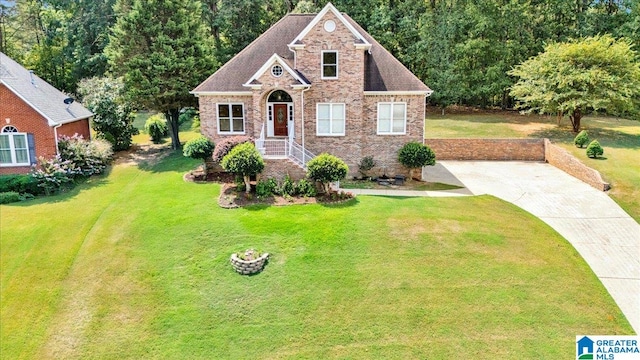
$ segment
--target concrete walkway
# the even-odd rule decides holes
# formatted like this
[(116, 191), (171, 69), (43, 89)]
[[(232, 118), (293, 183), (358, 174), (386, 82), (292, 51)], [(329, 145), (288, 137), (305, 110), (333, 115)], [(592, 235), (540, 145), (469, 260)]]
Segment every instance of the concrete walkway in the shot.
[(571, 243), (590, 266), (616, 302), (637, 334), (640, 333), (640, 225), (625, 212), (605, 193), (597, 190), (583, 182), (548, 164), (531, 162), (451, 161), (439, 161), (435, 167), (426, 167), (423, 171), (423, 177), (426, 181), (460, 185), (467, 189), (438, 192), (413, 191), (349, 190), (357, 194), (409, 196), (456, 196), (489, 194), (514, 204), (540, 218)]

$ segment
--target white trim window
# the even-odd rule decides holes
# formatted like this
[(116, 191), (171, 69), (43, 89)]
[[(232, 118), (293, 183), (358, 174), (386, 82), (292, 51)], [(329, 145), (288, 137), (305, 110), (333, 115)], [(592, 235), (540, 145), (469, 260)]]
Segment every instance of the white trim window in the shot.
[(244, 104), (240, 103), (217, 103), (218, 134), (245, 134), (244, 115)]
[(321, 67), (322, 71), (321, 78), (324, 79), (338, 79), (338, 52), (333, 50), (323, 50), (321, 56)]
[(316, 116), (317, 134), (319, 136), (345, 136), (345, 109), (346, 107), (344, 103), (318, 103), (317, 106)]
[(26, 133), (21, 133), (13, 126), (5, 126), (0, 134), (0, 166), (17, 166), (30, 165), (29, 147), (28, 138)]
[(380, 135), (401, 135), (406, 134), (406, 112), (407, 104), (403, 102), (380, 102), (378, 105), (377, 134)]

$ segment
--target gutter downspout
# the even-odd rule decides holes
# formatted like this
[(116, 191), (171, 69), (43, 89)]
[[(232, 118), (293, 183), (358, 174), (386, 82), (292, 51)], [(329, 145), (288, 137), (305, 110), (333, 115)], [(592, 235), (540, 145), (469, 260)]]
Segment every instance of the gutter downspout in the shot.
[(59, 155), (58, 142), (58, 138), (57, 129), (63, 125), (64, 124), (59, 124), (55, 126), (54, 127), (54, 134), (56, 149), (56, 154)]

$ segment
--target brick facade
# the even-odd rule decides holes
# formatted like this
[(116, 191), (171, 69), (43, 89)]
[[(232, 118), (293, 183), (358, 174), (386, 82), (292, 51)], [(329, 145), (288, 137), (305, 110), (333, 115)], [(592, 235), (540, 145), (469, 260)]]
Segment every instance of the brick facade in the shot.
[[(260, 88), (251, 90), (252, 95), (243, 96), (199, 95), (201, 132), (216, 143), (226, 135), (218, 135), (216, 103), (236, 102), (244, 104), (246, 134), (259, 139), (263, 124), (267, 124), (267, 99), (274, 90), (284, 90), (292, 97), (294, 114), (293, 135), (294, 140), (316, 155), (326, 152), (343, 159), (350, 168), (350, 176), (358, 174), (358, 164), (363, 157), (372, 156), (378, 165), (370, 173), (382, 175), (408, 174), (408, 170), (402, 167), (397, 160), (397, 153), (401, 146), (410, 141), (422, 141), (425, 112), (425, 95), (369, 95), (364, 93), (365, 51), (354, 44), (354, 35), (332, 12), (328, 12), (303, 38), (304, 47), (295, 50), (295, 67), (312, 83), (307, 91), (292, 87), (300, 83), (286, 71), (279, 77), (273, 76), (269, 69), (257, 77), (255, 83), (260, 84)], [(379, 102), (403, 102), (407, 104), (406, 135), (377, 135), (377, 107)], [(345, 104), (345, 136), (317, 136), (316, 110), (319, 103), (336, 103)], [(321, 66), (322, 50), (332, 50), (338, 53), (338, 79), (322, 79)], [(328, 19), (336, 22), (336, 29), (329, 35), (322, 26)], [(269, 161), (264, 173), (275, 174), (280, 170), (275, 162)]]
[[(8, 125), (14, 126), (22, 133), (30, 133), (34, 135), (36, 157), (42, 157), (49, 158), (57, 155), (57, 150), (55, 136), (56, 131), (48, 124), (47, 120), (29, 105), (17, 96), (3, 84), (0, 84), (0, 97), (2, 104), (0, 107), (0, 129)], [(77, 133), (82, 134), (85, 138), (89, 138), (89, 130), (88, 119), (66, 124), (57, 129), (59, 135), (63, 134), (70, 135)], [(26, 173), (30, 170), (29, 166), (15, 167), (3, 167), (0, 167), (0, 174)]]

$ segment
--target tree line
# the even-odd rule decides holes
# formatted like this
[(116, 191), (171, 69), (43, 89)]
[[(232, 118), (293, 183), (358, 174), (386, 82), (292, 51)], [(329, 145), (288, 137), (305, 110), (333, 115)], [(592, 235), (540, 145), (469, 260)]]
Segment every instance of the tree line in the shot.
[[(546, 44), (569, 41), (573, 39), (608, 34), (615, 39), (625, 38), (633, 47), (640, 45), (640, 0), (337, 0), (332, 3), (342, 11), (348, 14), (435, 91), (429, 99), (431, 104), (444, 107), (453, 104), (472, 106), (512, 108), (515, 104), (510, 90), (517, 80), (510, 71), (519, 64), (543, 51)], [(256, 38), (288, 12), (316, 12), (326, 4), (325, 0), (211, 0), (193, 1), (171, 0), (0, 0), (0, 50), (36, 72), (40, 76), (58, 88), (70, 94), (77, 94), (80, 80), (110, 74), (120, 76), (124, 74), (128, 63), (122, 59), (122, 47), (131, 41), (131, 30), (122, 25), (122, 20), (133, 12), (139, 14), (132, 26), (145, 26), (160, 32), (176, 18), (189, 19), (188, 29), (203, 29), (197, 40), (185, 43), (199, 48), (187, 51), (191, 57), (200, 54), (207, 58), (197, 66), (207, 66), (206, 71), (196, 71), (199, 78), (184, 82), (184, 86), (200, 82)], [(174, 13), (142, 15), (145, 9), (173, 9)], [(153, 81), (137, 73), (137, 81)], [(167, 54), (167, 60), (174, 58), (181, 54)], [(146, 89), (147, 93), (155, 85), (150, 83)], [(170, 61), (155, 60), (170, 66)], [(148, 30), (145, 36), (154, 36)]]

